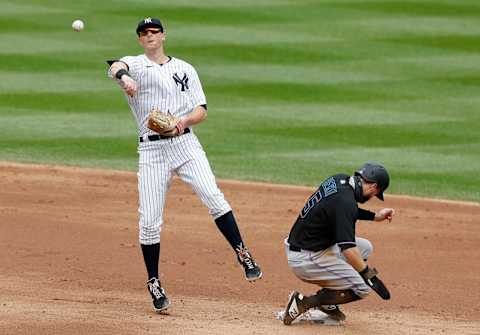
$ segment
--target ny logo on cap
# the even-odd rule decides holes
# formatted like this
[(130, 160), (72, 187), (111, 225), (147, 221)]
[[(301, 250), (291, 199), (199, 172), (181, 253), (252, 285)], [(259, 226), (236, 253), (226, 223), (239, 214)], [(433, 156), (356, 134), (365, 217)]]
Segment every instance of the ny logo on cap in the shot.
[(144, 19), (144, 24), (151, 23), (152, 23), (152, 19), (149, 17), (148, 17)]
[(188, 84), (188, 80), (189, 80), (185, 72), (182, 79), (181, 79), (177, 73), (174, 73), (173, 78), (177, 86), (180, 85), (181, 85), (181, 91), (185, 91), (185, 89), (189, 89)]

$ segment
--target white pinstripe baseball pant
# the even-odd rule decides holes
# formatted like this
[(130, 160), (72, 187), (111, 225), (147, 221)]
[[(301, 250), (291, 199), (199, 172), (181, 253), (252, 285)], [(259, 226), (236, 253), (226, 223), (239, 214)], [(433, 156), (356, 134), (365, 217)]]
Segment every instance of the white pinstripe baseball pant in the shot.
[(203, 148), (195, 135), (191, 132), (174, 138), (148, 142), (141, 142), (138, 147), (139, 159), (138, 179), (139, 201), (139, 243), (148, 245), (160, 242), (160, 234), (163, 221), (163, 214), (167, 192), (169, 188), (173, 174), (177, 174), (183, 181), (189, 184), (208, 209), (211, 216), (215, 219), (232, 210), (230, 206), (219, 189)]

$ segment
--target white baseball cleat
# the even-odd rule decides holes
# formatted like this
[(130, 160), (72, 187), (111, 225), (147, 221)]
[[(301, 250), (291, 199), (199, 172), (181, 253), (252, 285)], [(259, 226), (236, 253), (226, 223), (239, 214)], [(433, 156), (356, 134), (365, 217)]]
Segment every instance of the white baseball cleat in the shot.
[[(307, 323), (325, 326), (339, 326), (343, 322), (332, 319), (331, 317), (317, 309), (310, 309), (302, 314), (293, 321), (292, 320), (292, 325), (299, 323)], [(285, 313), (285, 310), (280, 310), (275, 315), (277, 320), (283, 321)]]

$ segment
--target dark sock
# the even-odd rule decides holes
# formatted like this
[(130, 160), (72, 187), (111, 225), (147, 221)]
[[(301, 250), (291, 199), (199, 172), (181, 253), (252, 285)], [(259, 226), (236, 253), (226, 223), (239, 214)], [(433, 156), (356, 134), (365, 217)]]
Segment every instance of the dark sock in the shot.
[(325, 288), (317, 292), (317, 294), (308, 297), (304, 297), (303, 301), (306, 308), (308, 309), (313, 307), (317, 307), (323, 305), (336, 305), (343, 304), (361, 299), (358, 295), (357, 295), (351, 290), (331, 290)]
[(232, 211), (229, 212), (214, 220), (218, 228), (230, 244), (232, 248), (236, 251), (236, 248), (243, 247), (243, 243), (237, 224)]
[(158, 267), (160, 251), (160, 243), (156, 243), (158, 244), (147, 245), (141, 244), (142, 253), (143, 253), (144, 260), (148, 275), (148, 279), (150, 279), (154, 277), (158, 279)]

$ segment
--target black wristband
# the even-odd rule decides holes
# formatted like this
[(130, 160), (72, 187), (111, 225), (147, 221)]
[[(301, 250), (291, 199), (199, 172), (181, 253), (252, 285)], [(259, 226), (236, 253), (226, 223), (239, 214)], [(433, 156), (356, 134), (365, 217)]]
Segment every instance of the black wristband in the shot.
[(125, 75), (129, 76), (130, 78), (130, 75), (128, 71), (124, 69), (121, 69), (116, 72), (115, 77), (120, 80), (121, 80), (122, 76)]
[(374, 221), (376, 213), (360, 208), (358, 210), (358, 219), (361, 220)]

